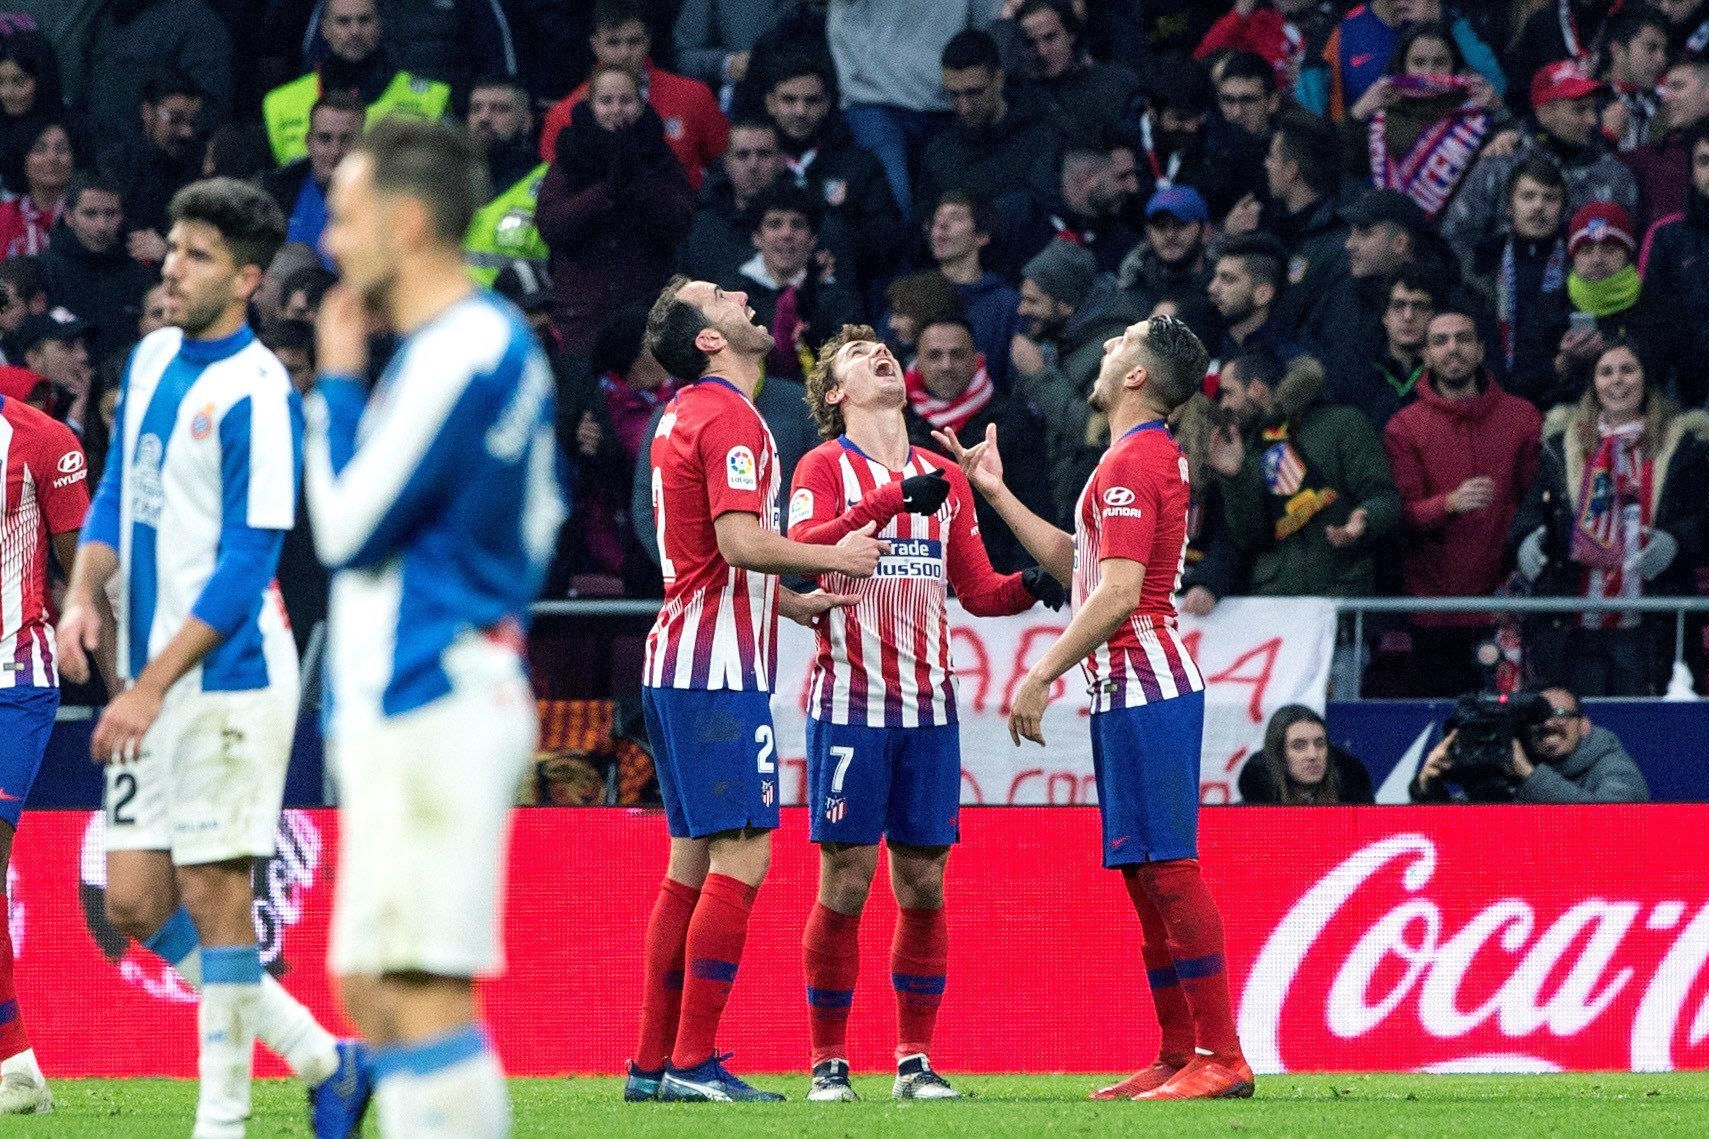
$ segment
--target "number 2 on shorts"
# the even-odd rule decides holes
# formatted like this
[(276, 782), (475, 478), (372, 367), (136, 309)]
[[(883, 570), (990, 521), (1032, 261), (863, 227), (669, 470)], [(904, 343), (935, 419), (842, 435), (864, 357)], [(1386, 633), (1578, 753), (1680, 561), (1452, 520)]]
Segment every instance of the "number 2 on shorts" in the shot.
[(771, 726), (762, 724), (755, 728), (754, 741), (761, 746), (757, 758), (757, 767), (760, 775), (769, 775), (775, 773), (776, 765), (773, 758), (774, 750), (773, 730)]

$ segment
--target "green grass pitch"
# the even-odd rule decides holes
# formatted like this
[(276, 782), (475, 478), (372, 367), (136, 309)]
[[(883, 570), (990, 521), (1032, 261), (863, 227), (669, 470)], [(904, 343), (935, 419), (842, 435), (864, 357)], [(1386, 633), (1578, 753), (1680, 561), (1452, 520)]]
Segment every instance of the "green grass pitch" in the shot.
[[(1543, 1076), (1291, 1075), (1260, 1078), (1257, 1097), (1246, 1101), (1174, 1104), (1088, 1103), (1084, 1095), (1101, 1081), (1085, 1076), (960, 1077), (955, 1084), (975, 1098), (957, 1103), (891, 1103), (888, 1078), (856, 1078), (859, 1104), (808, 1104), (804, 1077), (765, 1077), (753, 1082), (792, 1096), (782, 1105), (624, 1105), (619, 1081), (611, 1079), (520, 1079), (511, 1081), (517, 1136), (599, 1135), (601, 1139), (716, 1134), (722, 1139), (755, 1136), (906, 1139), (947, 1136), (1105, 1136), (1131, 1129), (1172, 1136), (1514, 1136), (1559, 1135), (1702, 1136), (1709, 1127), (1709, 1072), (1661, 1075), (1603, 1074)], [(60, 1108), (52, 1116), (8, 1118), (0, 1127), (3, 1136), (181, 1138), (190, 1130), (196, 1084), (178, 1080), (58, 1080), (52, 1085)], [(259, 1082), (249, 1132), (251, 1138), (308, 1136), (301, 1088), (292, 1082)], [(364, 1133), (378, 1134), (371, 1117)]]

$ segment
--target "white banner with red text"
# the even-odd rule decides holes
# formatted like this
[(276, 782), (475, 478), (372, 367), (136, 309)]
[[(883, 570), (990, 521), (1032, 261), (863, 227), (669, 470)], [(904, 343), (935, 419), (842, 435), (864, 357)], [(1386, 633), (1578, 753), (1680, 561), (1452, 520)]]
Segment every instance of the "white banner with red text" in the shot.
[[(1084, 680), (1078, 665), (1054, 685), (1044, 724), (1047, 747), (1014, 746), (1007, 727), (1010, 702), (1029, 670), (1063, 632), (1069, 615), (1040, 608), (1007, 618), (975, 618), (951, 602), (948, 622), (957, 672), (964, 805), (1075, 805), (1096, 803)], [(1261, 750), (1265, 726), (1275, 709), (1295, 702), (1323, 712), (1335, 640), (1336, 616), (1333, 602), (1320, 598), (1238, 598), (1223, 601), (1207, 618), (1182, 617), (1180, 633), (1207, 681), (1205, 727), (1201, 766), (1201, 800), (1207, 804), (1234, 802), (1236, 777), (1247, 758)], [(781, 622), (774, 720), (782, 760), (782, 803), (799, 806), (804, 800), (806, 693), (815, 640), (810, 631), (788, 621)]]

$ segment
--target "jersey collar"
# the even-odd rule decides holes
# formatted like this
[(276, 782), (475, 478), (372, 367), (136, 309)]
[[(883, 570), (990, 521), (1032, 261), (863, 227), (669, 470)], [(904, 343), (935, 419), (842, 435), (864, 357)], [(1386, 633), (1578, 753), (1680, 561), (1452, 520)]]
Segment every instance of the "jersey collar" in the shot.
[(711, 384), (724, 387), (740, 396), (746, 401), (747, 397), (731, 382), (719, 376), (707, 375), (694, 382), (698, 384)]
[(255, 340), (254, 332), (245, 324), (236, 332), (226, 337), (215, 340), (199, 340), (186, 337), (182, 340), (179, 354), (190, 363), (207, 365), (229, 357), (245, 348)]
[[(847, 450), (859, 456), (888, 470), (893, 469), (868, 455), (845, 434), (838, 437), (837, 441)], [(910, 445), (908, 453), (904, 461), (904, 467), (914, 459), (914, 447)]]
[(1126, 432), (1118, 442), (1123, 441), (1141, 432), (1152, 430), (1163, 430), (1167, 435), (1168, 431), (1166, 421), (1162, 419), (1157, 419), (1138, 424)]

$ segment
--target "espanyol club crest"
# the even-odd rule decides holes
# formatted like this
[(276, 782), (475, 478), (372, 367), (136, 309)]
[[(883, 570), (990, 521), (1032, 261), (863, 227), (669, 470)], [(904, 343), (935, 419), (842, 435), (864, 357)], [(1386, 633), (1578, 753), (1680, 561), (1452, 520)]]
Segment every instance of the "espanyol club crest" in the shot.
[(846, 797), (826, 796), (824, 815), (827, 822), (834, 824), (841, 822), (846, 815), (847, 807)]
[(209, 404), (200, 409), (193, 417), (190, 424), (192, 438), (198, 441), (206, 439), (212, 431), (213, 404)]
[(769, 807), (773, 804), (775, 797), (775, 788), (773, 780), (763, 780), (761, 787), (761, 796), (763, 805)]
[(843, 179), (826, 179), (823, 184), (824, 197), (827, 205), (835, 208), (841, 206), (846, 199), (847, 189), (847, 182)]

